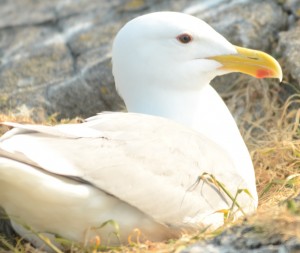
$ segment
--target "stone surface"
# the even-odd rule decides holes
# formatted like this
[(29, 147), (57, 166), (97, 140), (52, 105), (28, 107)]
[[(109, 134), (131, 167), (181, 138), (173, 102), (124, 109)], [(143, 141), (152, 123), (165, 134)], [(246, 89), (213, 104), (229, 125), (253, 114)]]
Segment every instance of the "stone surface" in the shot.
[(206, 242), (202, 241), (187, 248), (180, 252), (183, 253), (290, 253), (294, 253), (299, 252), (300, 248), (300, 241), (298, 238), (292, 237), (284, 240), (280, 234), (272, 234), (268, 236), (263, 235), (255, 228), (251, 226), (247, 225), (241, 225), (239, 226), (233, 227), (226, 230), (224, 232), (213, 239)]
[[(16, 241), (15, 239), (17, 235), (13, 229), (11, 225), (10, 221), (2, 208), (0, 206), (0, 236), (4, 234), (5, 235), (5, 239), (11, 243), (16, 243)], [(0, 252), (3, 246), (5, 249), (5, 244), (4, 246), (0, 240)]]
[[(10, 112), (17, 113), (25, 109), (38, 121), (56, 112), (60, 117), (87, 117), (104, 110), (118, 110), (124, 107), (122, 101), (114, 90), (113, 78), (111, 73), (110, 56), (112, 41), (116, 33), (124, 23), (136, 16), (149, 12), (162, 10), (181, 11), (193, 14), (207, 21), (217, 30), (223, 34), (232, 42), (238, 45), (261, 49), (272, 53), (277, 42), (279, 32), (286, 29), (290, 12), (288, 8), (294, 8), (292, 3), (281, 5), (276, 1), (272, 0), (263, 1), (243, 0), (206, 0), (202, 1), (190, 0), (130, 0), (126, 1), (118, 0), (109, 1), (93, 0), (89, 1), (83, 0), (70, 1), (66, 0), (45, 1), (25, 0), (0, 0), (0, 108), (2, 113)], [(214, 82), (217, 89), (221, 90), (237, 78), (233, 74)], [(288, 58), (290, 48), (288, 44), (284, 58)], [(295, 69), (293, 76), (299, 74)]]
[(278, 32), (285, 29), (287, 22), (287, 14), (283, 11), (282, 7), (272, 0), (270, 1), (226, 1), (214, 8), (206, 9), (198, 12), (197, 9), (190, 9), (189, 12), (203, 19), (234, 44), (255, 49), (259, 49), (264, 51), (271, 52), (276, 41)]
[(47, 1), (25, 0), (0, 0), (1, 11), (0, 28), (12, 28), (18, 26), (26, 26), (34, 24), (41, 24), (55, 21), (56, 17), (55, 12), (55, 5), (60, 1)]
[(291, 13), (294, 16), (298, 18), (300, 18), (300, 1), (296, 0), (285, 0), (284, 2), (283, 0), (284, 7), (286, 11)]
[(279, 42), (277, 50), (282, 56), (283, 60), (283, 65), (287, 73), (291, 75), (292, 79), (296, 80), (296, 88), (300, 89), (300, 54), (300, 21), (298, 21), (290, 30), (283, 32), (282, 31), (279, 35)]

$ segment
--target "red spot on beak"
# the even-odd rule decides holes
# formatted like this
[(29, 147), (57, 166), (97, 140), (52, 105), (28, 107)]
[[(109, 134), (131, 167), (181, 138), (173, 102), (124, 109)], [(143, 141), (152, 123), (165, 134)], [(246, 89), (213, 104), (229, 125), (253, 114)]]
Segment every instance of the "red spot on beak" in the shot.
[(256, 72), (256, 76), (257, 78), (261, 78), (272, 77), (273, 76), (273, 72), (271, 70), (265, 69), (258, 69)]

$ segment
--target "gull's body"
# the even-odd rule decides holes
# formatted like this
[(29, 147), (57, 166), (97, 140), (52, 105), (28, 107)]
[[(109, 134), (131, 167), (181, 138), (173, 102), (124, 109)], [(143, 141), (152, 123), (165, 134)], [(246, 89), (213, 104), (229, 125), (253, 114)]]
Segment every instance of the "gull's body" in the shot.
[[(26, 222), (37, 231), (54, 231), (59, 235), (77, 241), (83, 241), (97, 234), (106, 238), (107, 230), (114, 231), (113, 227), (109, 225), (94, 232), (92, 227), (98, 227), (107, 220), (114, 220), (120, 225), (121, 239), (123, 243), (134, 228), (139, 228), (150, 240), (162, 240), (179, 233), (184, 229), (213, 224), (222, 225), (223, 214), (213, 212), (230, 208), (232, 202), (222, 191), (218, 191), (211, 185), (198, 181), (198, 177), (205, 172), (213, 175), (222, 182), (232, 182), (227, 187), (233, 194), (239, 189), (250, 188), (251, 184), (241, 177), (225, 151), (212, 141), (194, 131), (165, 119), (145, 115), (121, 113), (104, 113), (81, 125), (66, 125), (43, 129), (38, 126), (28, 126), (18, 134), (3, 138), (2, 157), (9, 156), (4, 150), (13, 154), (14, 160), (1, 157), (1, 189), (11, 188), (10, 191), (1, 191), (0, 198), (7, 212), (15, 222), (21, 221), (17, 217), (22, 217), (21, 224)], [(246, 212), (254, 211), (256, 203), (249, 196), (242, 194), (239, 200)], [(110, 241), (116, 243), (118, 239), (112, 235)], [(206, 159), (213, 153), (215, 159)], [(21, 129), (22, 126), (12, 125)], [(12, 167), (16, 173), (11, 173)], [(82, 183), (88, 181), (91, 185)], [(102, 242), (107, 243), (105, 238)]]
[[(51, 127), (8, 124), (15, 128), (2, 137), (0, 145), (0, 203), (11, 219), (16, 230), (27, 239), (30, 235), (19, 224), (25, 224), (35, 231), (56, 234), (74, 241), (83, 242), (99, 234), (105, 244), (118, 243), (117, 237), (109, 235), (109, 231), (114, 230), (112, 225), (100, 226), (111, 219), (119, 224), (121, 242), (125, 242), (128, 235), (137, 227), (149, 240), (163, 240), (187, 231), (210, 225), (214, 227), (221, 225), (224, 217), (221, 211), (232, 207), (232, 200), (217, 187), (198, 178), (208, 173), (224, 184), (233, 197), (239, 189), (247, 189), (250, 194), (242, 193), (238, 195), (237, 202), (245, 213), (252, 213), (257, 205), (257, 197), (254, 172), (249, 154), (237, 127), (225, 104), (209, 83), (216, 75), (238, 71), (261, 77), (281, 77), (281, 70), (276, 61), (265, 55), (255, 51), (257, 59), (240, 57), (242, 49), (235, 47), (201, 20), (181, 13), (162, 12), (142, 16), (128, 23), (117, 35), (113, 48), (113, 71), (118, 91), (123, 98), (130, 113), (107, 113), (98, 115), (82, 124)], [(234, 206), (233, 212), (237, 218), (243, 213)], [(150, 114), (174, 120), (169, 120), (144, 114)], [(265, 61), (255, 66), (260, 57)], [(251, 65), (250, 70), (242, 64)]]

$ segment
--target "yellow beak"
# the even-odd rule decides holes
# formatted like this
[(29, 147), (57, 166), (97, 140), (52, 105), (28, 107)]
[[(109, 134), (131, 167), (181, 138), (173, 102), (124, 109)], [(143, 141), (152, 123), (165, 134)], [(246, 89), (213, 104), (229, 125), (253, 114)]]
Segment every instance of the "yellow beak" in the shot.
[(226, 55), (222, 55), (210, 57), (207, 59), (212, 59), (217, 61), (223, 65), (219, 69), (231, 72), (239, 72), (247, 74), (253, 76), (257, 78), (277, 78), (282, 82), (282, 70), (278, 62), (271, 56), (263, 52), (235, 46), (236, 50), (237, 50), (237, 54)]

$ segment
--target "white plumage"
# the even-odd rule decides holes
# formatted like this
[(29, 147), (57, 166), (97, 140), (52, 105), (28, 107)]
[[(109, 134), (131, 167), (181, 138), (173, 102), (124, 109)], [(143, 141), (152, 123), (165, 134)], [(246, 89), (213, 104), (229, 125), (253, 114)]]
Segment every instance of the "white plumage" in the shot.
[[(218, 211), (231, 208), (232, 200), (219, 188), (200, 177), (208, 173), (224, 184), (233, 197), (239, 189), (248, 189), (252, 197), (245, 193), (238, 194), (237, 201), (245, 213), (252, 213), (257, 205), (254, 171), (249, 154), (236, 125), (225, 104), (209, 83), (217, 75), (235, 71), (239, 71), (259, 77), (282, 77), (281, 69), (274, 59), (263, 53), (235, 47), (201, 20), (181, 13), (160, 12), (142, 16), (131, 21), (118, 33), (113, 46), (113, 71), (118, 91), (123, 98), (130, 113), (106, 113), (98, 115), (81, 124), (60, 125), (52, 127), (6, 123), (14, 128), (2, 137), (0, 145), (0, 203), (11, 219), (16, 230), (23, 236), (40, 245), (37, 238), (24, 229), (23, 224), (30, 226), (33, 231), (54, 234), (79, 242), (88, 241), (96, 235), (100, 236), (104, 244), (120, 243), (118, 238), (110, 233), (115, 227), (108, 225), (101, 227), (107, 220), (114, 220), (120, 226), (120, 241), (125, 244), (129, 234), (138, 227), (146, 238), (152, 240), (163, 240), (187, 231), (210, 225), (215, 228), (223, 223), (223, 213)], [(242, 214), (235, 205), (233, 210), (236, 217)], [(181, 41), (181, 34), (189, 37), (191, 41)]]

